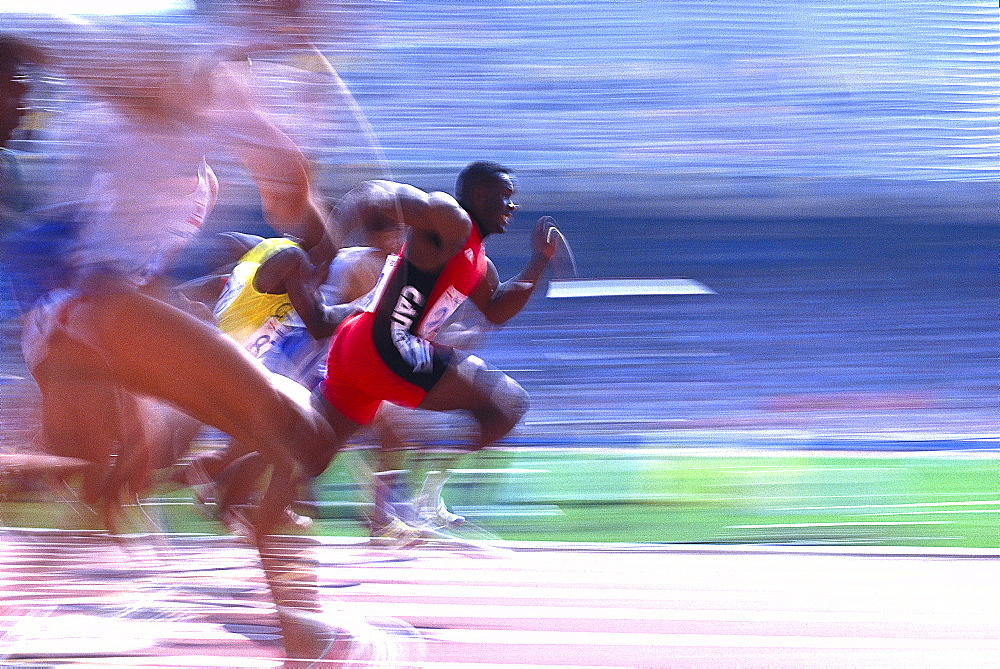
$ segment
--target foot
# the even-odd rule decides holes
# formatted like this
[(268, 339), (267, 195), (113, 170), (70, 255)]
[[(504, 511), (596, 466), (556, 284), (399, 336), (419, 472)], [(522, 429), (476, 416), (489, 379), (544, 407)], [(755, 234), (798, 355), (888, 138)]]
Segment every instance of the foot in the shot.
[(312, 668), (326, 665), (326, 661), (344, 660), (350, 657), (352, 649), (352, 637), (346, 630), (326, 624), (316, 612), (298, 611), (279, 605), (279, 618), (287, 659), (283, 667), (290, 668)]
[(465, 517), (451, 512), (446, 506), (443, 500), (439, 497), (436, 504), (429, 504), (421, 507), (418, 513), (418, 517), (421, 522), (431, 527), (438, 528), (444, 528), (457, 527), (466, 521)]
[(414, 505), (417, 510), (417, 518), (419, 522), (433, 528), (449, 528), (458, 526), (465, 521), (464, 517), (453, 513), (447, 509), (442, 497), (442, 490), (450, 475), (450, 470), (432, 470), (427, 473), (419, 495), (416, 499)]
[[(253, 522), (255, 508), (249, 505), (232, 505), (221, 508), (217, 516), (217, 520), (222, 523), (232, 535), (251, 538), (255, 535), (255, 527)], [(278, 526), (274, 531), (279, 532), (296, 532), (309, 530), (313, 525), (313, 518), (298, 514), (290, 508), (286, 508)]]
[(312, 518), (308, 516), (299, 514), (294, 511), (290, 508), (285, 510), (285, 522), (290, 529), (300, 531), (308, 530), (313, 527), (314, 522)]
[(380, 546), (401, 548), (417, 546), (425, 542), (427, 538), (425, 530), (408, 524), (397, 518), (392, 518), (386, 522), (372, 525), (371, 530), (371, 544)]

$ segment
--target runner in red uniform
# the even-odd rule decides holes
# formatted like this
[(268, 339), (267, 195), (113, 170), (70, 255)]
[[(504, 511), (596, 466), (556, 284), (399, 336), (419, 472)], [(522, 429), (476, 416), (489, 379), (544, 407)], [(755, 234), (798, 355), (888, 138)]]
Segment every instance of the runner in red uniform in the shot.
[[(457, 200), (442, 192), (428, 193), (407, 185), (384, 181), (369, 182), (351, 191), (337, 209), (341, 226), (352, 227), (378, 216), (403, 222), (408, 233), (399, 257), (391, 256), (365, 310), (344, 322), (336, 332), (329, 357), (327, 376), (314, 393), (314, 402), (343, 440), (371, 421), (382, 401), (434, 411), (465, 411), (476, 421), (476, 433), (468, 436), (466, 450), (481, 449), (506, 435), (520, 420), (528, 408), (527, 392), (509, 376), (488, 366), (477, 357), (433, 341), (438, 330), (464, 301), (469, 298), (490, 322), (501, 325), (522, 310), (556, 249), (557, 232), (552, 217), (541, 217), (533, 230), (531, 259), (519, 275), (501, 284), (496, 268), (484, 252), (483, 239), (504, 232), (517, 206), (513, 203), (514, 186), (509, 169), (491, 162), (476, 162), (464, 169), (456, 183)], [(447, 474), (443, 472), (422, 494), (420, 518), (441, 526), (458, 524), (463, 519), (448, 512), (439, 498)]]
[(361, 425), (369, 424), (383, 400), (411, 408), (417, 408), (446, 371), (453, 354), (453, 349), (433, 342), (433, 337), (439, 327), (486, 275), (487, 260), (478, 229), (473, 227), (465, 247), (451, 258), (441, 272), (422, 272), (407, 259), (405, 246), (401, 256), (390, 257), (369, 309), (352, 317), (340, 327), (334, 340), (327, 366), (328, 370), (322, 389), (324, 397), (346, 417)]

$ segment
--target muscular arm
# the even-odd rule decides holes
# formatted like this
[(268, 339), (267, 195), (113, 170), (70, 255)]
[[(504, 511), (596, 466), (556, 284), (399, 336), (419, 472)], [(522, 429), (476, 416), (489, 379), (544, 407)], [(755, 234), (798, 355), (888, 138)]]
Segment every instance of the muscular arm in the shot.
[(312, 337), (319, 340), (332, 336), (342, 321), (360, 310), (360, 299), (348, 303), (331, 305), (324, 302), (320, 293), (314, 289), (306, 289), (306, 281), (300, 280), (289, 284), (288, 296), (291, 303)]
[(427, 193), (409, 185), (380, 180), (367, 182), (349, 192), (338, 206), (334, 216), (338, 229), (346, 232), (363, 227), (377, 227), (370, 224), (381, 217), (407, 227), (406, 253), (408, 260), (421, 270), (431, 271), (444, 265), (452, 255), (462, 248), (471, 230), (472, 220), (451, 196), (441, 192)]
[(208, 113), (217, 126), (224, 129), (231, 140), (233, 149), (252, 176), (260, 192), (264, 214), (269, 224), (280, 233), (293, 235), (302, 242), (303, 248), (312, 249), (321, 245), (329, 248), (328, 254), (331, 258), (340, 240), (331, 240), (322, 208), (311, 186), (307, 159), (291, 139), (267, 118), (254, 101), (248, 84), (232, 63), (222, 63), (211, 80), (211, 108)]
[(351, 304), (326, 305), (318, 288), (321, 277), (325, 276), (326, 264), (313, 266), (307, 253), (298, 247), (289, 247), (277, 252), (261, 264), (254, 276), (254, 288), (263, 293), (278, 294), (287, 293), (293, 308), (303, 322), (310, 334), (317, 339), (323, 339), (330, 336), (342, 320), (356, 311), (356, 305)]
[(555, 251), (556, 247), (555, 235), (549, 231), (555, 229), (552, 217), (542, 217), (537, 223), (532, 234), (533, 251), (528, 263), (520, 273), (506, 282), (500, 283), (496, 268), (490, 260), (488, 264), (487, 274), (474, 290), (470, 298), (490, 322), (496, 324), (503, 324), (520, 312), (534, 291)]
[(347, 303), (365, 296), (375, 287), (386, 260), (386, 253), (375, 248), (367, 247), (352, 247), (341, 250), (330, 264), (326, 280), (321, 288), (327, 303)]

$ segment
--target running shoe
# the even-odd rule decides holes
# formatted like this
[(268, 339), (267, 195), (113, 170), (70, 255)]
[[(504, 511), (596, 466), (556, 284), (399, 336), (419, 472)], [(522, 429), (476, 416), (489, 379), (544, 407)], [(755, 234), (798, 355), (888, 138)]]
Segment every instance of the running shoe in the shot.
[(454, 513), (449, 510), (445, 504), (442, 498), (438, 497), (436, 503), (425, 504), (420, 506), (418, 513), (418, 518), (420, 522), (428, 526), (436, 528), (448, 528), (457, 527), (466, 521), (465, 517)]
[(414, 547), (425, 543), (428, 539), (428, 532), (423, 528), (412, 526), (397, 518), (393, 518), (386, 523), (377, 526), (373, 525), (371, 529), (370, 545), (391, 548), (401, 548)]

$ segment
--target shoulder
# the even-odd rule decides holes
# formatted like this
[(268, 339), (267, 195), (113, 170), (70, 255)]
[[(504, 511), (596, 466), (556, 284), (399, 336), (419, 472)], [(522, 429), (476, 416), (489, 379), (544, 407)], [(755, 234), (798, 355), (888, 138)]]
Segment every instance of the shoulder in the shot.
[(431, 229), (444, 240), (452, 244), (457, 243), (464, 244), (468, 238), (472, 228), (471, 218), (452, 196), (443, 192), (427, 193), (425, 219)]
[(248, 251), (241, 259), (241, 261), (262, 263), (282, 250), (290, 248), (298, 248), (298, 244), (287, 238), (280, 237), (276, 238), (267, 238), (262, 240)]

